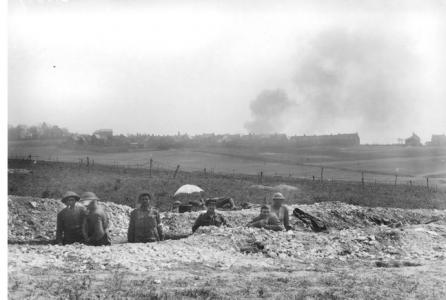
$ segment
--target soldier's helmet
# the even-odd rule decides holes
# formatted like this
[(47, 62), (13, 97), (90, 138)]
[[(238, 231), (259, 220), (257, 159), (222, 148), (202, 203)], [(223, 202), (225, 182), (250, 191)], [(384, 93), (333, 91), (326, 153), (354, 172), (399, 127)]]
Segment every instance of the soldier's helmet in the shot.
[(85, 206), (89, 205), (91, 201), (95, 200), (99, 200), (99, 198), (92, 192), (85, 192), (81, 195), (80, 200), (81, 204), (85, 205)]
[(79, 201), (80, 200), (80, 196), (76, 193), (72, 191), (67, 191), (62, 197), (61, 201), (65, 204), (66, 204), (67, 200), (72, 197), (76, 199), (76, 201)]
[(272, 199), (273, 201), (276, 200), (285, 200), (285, 198), (282, 193), (278, 192), (276, 194), (275, 192)]

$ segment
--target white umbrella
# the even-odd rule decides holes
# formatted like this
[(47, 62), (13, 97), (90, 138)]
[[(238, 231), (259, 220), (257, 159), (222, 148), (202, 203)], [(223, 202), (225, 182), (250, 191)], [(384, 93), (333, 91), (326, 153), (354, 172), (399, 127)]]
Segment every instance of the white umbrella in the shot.
[(204, 192), (204, 190), (199, 187), (195, 185), (194, 185), (187, 184), (182, 186), (175, 192), (174, 196), (176, 196), (180, 194), (190, 194)]

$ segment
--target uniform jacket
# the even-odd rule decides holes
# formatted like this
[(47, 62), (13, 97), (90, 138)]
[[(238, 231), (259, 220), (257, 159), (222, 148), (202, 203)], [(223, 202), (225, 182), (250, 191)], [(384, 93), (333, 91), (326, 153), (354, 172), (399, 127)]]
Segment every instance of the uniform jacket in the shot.
[(107, 230), (109, 226), (109, 220), (107, 215), (102, 208), (99, 208), (94, 211), (90, 211), (85, 217), (83, 223), (83, 233), (84, 237), (89, 239), (92, 242), (99, 241), (107, 234)]
[(279, 220), (276, 215), (271, 213), (269, 216), (265, 217), (261, 215), (257, 216), (247, 225), (250, 226), (259, 228), (263, 228), (276, 231), (280, 231), (284, 229), (284, 227)]
[(218, 213), (210, 214), (206, 212), (199, 215), (199, 216), (196, 220), (192, 228), (193, 233), (194, 232), (201, 226), (215, 226), (219, 227), (222, 225), (227, 225), (227, 223), (226, 219), (222, 215)]
[(60, 211), (57, 216), (56, 241), (58, 243), (68, 244), (78, 242), (83, 242), (82, 227), (82, 222), (86, 212), (85, 207), (76, 205), (73, 209), (67, 207)]
[(163, 234), (161, 225), (161, 221), (159, 213), (156, 209), (152, 208), (146, 209), (137, 208), (131, 212), (129, 225), (128, 232), (128, 242), (136, 242), (134, 243), (143, 242), (151, 242), (163, 240)]

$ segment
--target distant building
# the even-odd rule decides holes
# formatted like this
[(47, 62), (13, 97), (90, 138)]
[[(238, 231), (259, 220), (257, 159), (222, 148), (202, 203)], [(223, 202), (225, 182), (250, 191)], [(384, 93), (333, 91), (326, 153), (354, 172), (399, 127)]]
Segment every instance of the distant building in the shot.
[(296, 136), (291, 137), (289, 140), (299, 147), (312, 146), (344, 146), (346, 147), (351, 146), (355, 146), (360, 145), (360, 139), (358, 133), (351, 134), (344, 134), (328, 135)]
[(113, 130), (111, 129), (99, 129), (101, 130), (97, 130), (93, 133), (93, 137), (94, 136), (99, 139), (112, 139), (113, 137)]
[(405, 145), (408, 146), (422, 146), (420, 137), (414, 133), (413, 132), (412, 136), (406, 139), (405, 140)]
[(446, 146), (446, 135), (444, 134), (440, 135), (432, 135), (432, 136), (431, 140), (430, 145), (435, 146)]

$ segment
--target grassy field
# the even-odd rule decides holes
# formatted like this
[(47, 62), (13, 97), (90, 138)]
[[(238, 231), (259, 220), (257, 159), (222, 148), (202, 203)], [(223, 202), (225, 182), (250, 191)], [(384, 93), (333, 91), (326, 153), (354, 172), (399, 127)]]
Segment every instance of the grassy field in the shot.
[[(174, 179), (172, 170), (154, 170), (151, 178), (146, 169), (119, 168), (108, 165), (96, 165), (89, 169), (76, 163), (52, 162), (16, 160), (10, 160), (8, 168), (13, 169), (29, 169), (32, 174), (9, 174), (8, 181), (9, 194), (15, 195), (58, 198), (67, 190), (73, 190), (79, 193), (86, 191), (94, 191), (102, 200), (125, 204), (133, 206), (138, 192), (144, 189), (149, 189), (155, 197), (156, 205), (163, 210), (169, 209), (173, 201), (172, 195), (182, 184), (197, 184), (206, 191), (205, 197), (215, 197), (226, 196), (233, 197), (238, 205), (244, 202), (263, 203), (271, 198), (271, 192), (254, 187), (260, 183), (258, 176), (242, 174), (209, 174), (204, 175), (202, 171), (198, 172), (179, 171)], [(310, 203), (328, 201), (340, 201), (352, 204), (374, 207), (378, 206), (408, 208), (429, 208), (446, 209), (446, 192), (434, 189), (428, 189), (424, 186), (394, 185), (367, 182), (363, 185), (359, 182), (333, 181), (324, 180), (323, 182), (286, 176), (264, 176), (262, 184), (270, 186), (276, 186), (280, 184), (286, 184), (298, 188), (294, 191), (283, 191), (289, 203)]]
[[(369, 216), (393, 219), (396, 215), (387, 208), (368, 209), (374, 207), (446, 209), (446, 191), (436, 188), (434, 178), (427, 189), (423, 177), (417, 186), (416, 177), (435, 173), (438, 181), (444, 180), (443, 149), (389, 147), (380, 148), (362, 146), (355, 149), (301, 149), (294, 153), (252, 152), (223, 149), (180, 150), (110, 153), (64, 149), (55, 144), (35, 143), (26, 145), (13, 143), (9, 145), (10, 156), (31, 154), (39, 156), (36, 160), (8, 159), (8, 169), (26, 169), (29, 173), (8, 173), (8, 194), (14, 195), (53, 198), (58, 199), (67, 190), (95, 192), (102, 200), (134, 206), (138, 191), (149, 189), (154, 197), (154, 205), (162, 211), (168, 211), (174, 201), (172, 194), (184, 183), (196, 184), (204, 189), (206, 197), (228, 196), (234, 198), (237, 205), (246, 202), (261, 204), (270, 201), (272, 192), (257, 188), (262, 185), (270, 186), (287, 185), (297, 189), (283, 191), (289, 205), (336, 201), (367, 207), (351, 206), (349, 210), (335, 208), (345, 206), (338, 203), (302, 207), (310, 214), (320, 217), (323, 212), (332, 220), (348, 225), (341, 228), (332, 225), (329, 232), (315, 233), (297, 226), (295, 231), (276, 233), (239, 227), (209, 229), (184, 239), (148, 244), (116, 244), (109, 247), (34, 245), (8, 245), (8, 291), (11, 299), (38, 298), (70, 298), (201, 299), (271, 298), (278, 299), (445, 299), (444, 222), (434, 216), (445, 212), (429, 211), (426, 218), (418, 220), (414, 217), (419, 211), (404, 211), (404, 224), (396, 222), (400, 227), (366, 225), (352, 220)], [(38, 220), (47, 216), (35, 208), (52, 200), (31, 198), (35, 203), (26, 202), (26, 207)], [(239, 249), (254, 239), (264, 242), (264, 252), (247, 254)], [(392, 168), (400, 168), (400, 173), (407, 172), (406, 177), (400, 175), (397, 186), (393, 184)], [(367, 167), (375, 171), (367, 174), (363, 185), (359, 173), (352, 171)], [(79, 163), (79, 158), (88, 156), (96, 162), (89, 168)], [(151, 176), (142, 164), (151, 158), (155, 161)], [(27, 230), (39, 222), (13, 223)], [(319, 181), (320, 171), (318, 164), (326, 166), (323, 180)], [(167, 225), (174, 214), (167, 212), (163, 221)], [(257, 174), (260, 170), (265, 172), (261, 182)], [(247, 214), (242, 210), (223, 214)], [(124, 236), (126, 227), (115, 219), (114, 223), (121, 224)], [(174, 178), (176, 164), (182, 165)], [(234, 215), (230, 222), (240, 218)], [(406, 184), (413, 179), (414, 185)]]
[(364, 180), (368, 182), (394, 183), (395, 175), (399, 175), (396, 182), (406, 184), (426, 185), (426, 175), (431, 177), (430, 185), (442, 189), (446, 188), (446, 147), (414, 147), (392, 146), (363, 146), (343, 148), (326, 148), (322, 147), (310, 148), (297, 148), (292, 151), (272, 152), (255, 149), (239, 149), (217, 148), (190, 149), (155, 151), (140, 151), (112, 153), (78, 149), (68, 149), (61, 147), (60, 142), (28, 141), (21, 141), (8, 143), (9, 157), (33, 155), (42, 160), (53, 160), (78, 163), (79, 159), (88, 157), (96, 163), (102, 164), (138, 167), (148, 168), (148, 161), (153, 158), (153, 168), (174, 170), (178, 164), (181, 170), (192, 171), (210, 172), (231, 174), (236, 173), (253, 175), (262, 172), (266, 175), (273, 175), (290, 176), (296, 178), (320, 178), (322, 165), (324, 169), (323, 178), (331, 180), (361, 181), (361, 172), (364, 171)]

